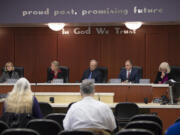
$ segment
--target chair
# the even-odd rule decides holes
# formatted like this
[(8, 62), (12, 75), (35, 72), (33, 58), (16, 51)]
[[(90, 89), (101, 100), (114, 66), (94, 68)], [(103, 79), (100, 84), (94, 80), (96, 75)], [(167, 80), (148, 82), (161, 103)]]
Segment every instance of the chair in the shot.
[(77, 102), (72, 102), (68, 105), (67, 110), (68, 111), (73, 104)]
[(171, 72), (170, 72), (172, 76), (172, 77), (175, 81), (180, 82), (180, 66), (171, 66)]
[(127, 124), (132, 116), (137, 115), (139, 112), (139, 108), (135, 103), (125, 102), (123, 103), (118, 103), (115, 107), (115, 109), (114, 114), (119, 126), (123, 127), (124, 126)]
[(155, 122), (149, 121), (132, 121), (134, 122), (129, 122), (125, 127), (125, 129), (144, 129), (148, 130), (152, 132), (156, 135), (162, 135), (162, 129), (160, 125)]
[[(18, 74), (20, 78), (23, 77), (24, 77), (24, 67), (14, 67), (14, 69)], [(2, 71), (3, 73), (5, 69), (5, 68), (3, 66)]]
[(97, 67), (97, 71), (98, 69), (102, 74), (102, 83), (106, 83), (108, 78), (108, 71), (107, 67)]
[(144, 121), (142, 120), (148, 121), (152, 121), (158, 123), (162, 128), (163, 126), (161, 119), (157, 116), (152, 114), (139, 114), (141, 115), (136, 115), (131, 118), (130, 121)]
[(26, 127), (30, 129), (32, 129), (36, 131), (41, 135), (57, 135), (57, 133), (59, 133), (62, 129), (58, 123), (56, 121), (48, 119), (36, 119), (29, 121)]
[(75, 131), (63, 131), (58, 134), (59, 135), (95, 135), (93, 132), (89, 131), (73, 130)]
[(31, 114), (27, 113), (21, 113), (17, 114), (19, 113), (14, 113), (4, 112), (1, 118), (0, 119), (7, 124), (9, 128), (22, 128), (26, 127), (26, 125), (29, 121), (33, 119), (33, 116)]
[(19, 128), (11, 128), (13, 129), (8, 129), (1, 133), (3, 134), (0, 135), (41, 135), (39, 133), (31, 129)]
[(39, 102), (39, 104), (41, 111), (43, 115), (44, 116), (45, 116), (53, 112), (53, 108), (52, 107), (49, 103), (43, 102)]
[(63, 73), (65, 77), (64, 78), (64, 83), (68, 83), (69, 81), (69, 71), (70, 71), (68, 67), (64, 66), (61, 66), (59, 67)]
[(5, 130), (9, 128), (7, 124), (5, 122), (1, 121), (0, 122), (0, 134)]
[(115, 134), (118, 135), (154, 135), (154, 133), (148, 130), (142, 129), (124, 129)]
[(60, 125), (63, 129), (63, 121), (65, 117), (66, 114), (64, 113), (52, 113), (50, 114), (49, 114), (44, 118), (49, 119), (50, 119), (55, 121), (60, 124)]
[[(133, 68), (137, 69), (139, 73), (141, 79), (142, 77), (143, 79), (143, 71), (142, 67), (138, 66), (133, 66)], [(120, 71), (126, 68), (124, 67), (123, 66), (120, 70)]]
[[(60, 71), (61, 70), (64, 75), (64, 83), (68, 83), (69, 81), (69, 68), (65, 66), (59, 66)], [(47, 77), (50, 70), (50, 66), (47, 70)]]
[(180, 122), (180, 117), (176, 119), (175, 123)]

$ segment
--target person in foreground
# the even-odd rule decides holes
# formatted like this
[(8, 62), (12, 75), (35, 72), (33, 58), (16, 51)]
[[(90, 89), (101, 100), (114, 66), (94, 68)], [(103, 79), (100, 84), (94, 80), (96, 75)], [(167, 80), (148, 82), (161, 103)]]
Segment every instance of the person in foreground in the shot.
[(165, 135), (180, 135), (180, 122), (178, 122), (174, 124), (168, 128)]
[(96, 60), (91, 60), (89, 66), (89, 68), (88, 69), (84, 71), (81, 81), (83, 81), (85, 79), (94, 79), (95, 81), (95, 83), (102, 83), (102, 73), (97, 69), (98, 63)]
[(8, 78), (9, 79), (19, 79), (19, 77), (18, 73), (14, 70), (14, 66), (12, 62), (7, 62), (5, 65), (4, 71), (3, 72), (0, 78), (0, 82), (6, 82)]
[(172, 79), (170, 72), (171, 71), (170, 68), (169, 64), (166, 62), (162, 62), (159, 67), (159, 72), (158, 72), (155, 80), (154, 83), (162, 84), (167, 82), (168, 80)]
[(11, 92), (10, 92), (5, 100), (3, 108), (3, 114), (7, 112), (10, 113), (21, 114), (25, 113), (30, 114), (35, 118), (42, 118), (42, 115), (39, 104), (37, 100), (33, 95), (29, 81), (25, 78), (20, 78), (16, 83), (13, 88)]
[(48, 70), (47, 82), (52, 82), (53, 79), (64, 79), (64, 77), (63, 73), (60, 69), (59, 67), (60, 65), (58, 61), (54, 60), (55, 61), (51, 62), (51, 66), (49, 72)]
[(135, 83), (139, 83), (140, 77), (140, 75), (137, 69), (133, 68), (133, 65), (131, 60), (126, 60), (125, 63), (125, 69), (122, 69), (120, 72), (119, 77), (123, 83), (127, 83), (130, 82)]
[(67, 130), (75, 130), (80, 129), (94, 131), (95, 133), (98, 132), (103, 132), (103, 134), (110, 134), (108, 131), (112, 132), (116, 127), (115, 119), (112, 111), (109, 106), (101, 102), (94, 99), (93, 97), (95, 92), (94, 85), (92, 81), (93, 80), (84, 80), (81, 85), (80, 87), (80, 91), (82, 98), (82, 100), (73, 104), (72, 105), (68, 111), (65, 118), (63, 122), (64, 129)]

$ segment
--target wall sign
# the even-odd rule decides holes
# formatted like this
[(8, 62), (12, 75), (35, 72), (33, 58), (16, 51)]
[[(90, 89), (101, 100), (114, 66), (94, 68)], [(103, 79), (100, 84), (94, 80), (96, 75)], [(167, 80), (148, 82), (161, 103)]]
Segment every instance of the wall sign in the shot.
[(106, 27), (92, 27), (88, 26), (90, 27), (83, 27), (83, 29), (79, 27), (75, 27), (71, 29), (67, 29), (65, 28), (60, 31), (62, 33), (60, 34), (67, 35), (90, 35), (92, 34), (103, 35), (116, 34), (114, 35), (130, 34), (134, 34), (137, 32), (135, 31), (134, 31), (120, 27), (110, 27), (112, 28)]
[(138, 21), (151, 22), (160, 22), (164, 21), (171, 22), (175, 22), (180, 21), (180, 7), (179, 9), (180, 4), (180, 0), (0, 0), (0, 24), (6, 24), (29, 23), (38, 23), (59, 22), (78, 23), (82, 23), (107, 22), (105, 23), (112, 22)]

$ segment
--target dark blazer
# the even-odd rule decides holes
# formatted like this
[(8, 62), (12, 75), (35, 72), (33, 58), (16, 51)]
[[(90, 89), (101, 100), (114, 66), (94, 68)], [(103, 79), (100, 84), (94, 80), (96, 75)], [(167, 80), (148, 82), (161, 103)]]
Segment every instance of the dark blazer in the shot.
[[(102, 74), (99, 70), (95, 69), (96, 70), (92, 71), (92, 77), (90, 78), (95, 79), (95, 83), (102, 83)], [(88, 79), (89, 76), (91, 71), (90, 71), (89, 67), (88, 69), (84, 71), (81, 81), (85, 79)]]
[[(154, 83), (158, 83), (159, 81), (163, 81), (162, 80), (161, 76), (162, 72), (158, 72), (155, 79)], [(172, 77), (171, 73), (168, 73), (167, 76), (168, 76), (168, 80), (172, 79)]]
[(119, 77), (120, 78), (122, 82), (128, 80), (130, 82), (135, 83), (139, 83), (140, 77), (140, 75), (137, 69), (133, 68), (132, 67), (131, 73), (129, 79), (127, 77), (127, 70), (126, 69), (122, 69), (120, 72)]
[[(54, 74), (52, 70), (50, 70), (52, 69), (48, 70), (47, 82), (51, 82), (53, 80), (54, 76)], [(64, 75), (62, 71), (58, 72), (57, 78), (59, 79), (63, 79), (64, 81)]]
[(6, 79), (19, 79), (19, 76), (17, 72), (16, 71), (12, 71), (12, 73), (11, 77), (10, 77), (8, 72), (6, 71), (4, 71), (1, 76), (0, 78), (0, 82), (4, 82), (8, 80)]

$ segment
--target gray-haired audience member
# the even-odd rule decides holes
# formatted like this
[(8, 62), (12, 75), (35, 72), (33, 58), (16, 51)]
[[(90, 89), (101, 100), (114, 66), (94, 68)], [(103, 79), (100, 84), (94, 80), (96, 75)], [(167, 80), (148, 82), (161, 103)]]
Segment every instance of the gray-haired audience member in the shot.
[(111, 131), (113, 131), (116, 127), (115, 119), (113, 114), (112, 111), (109, 106), (101, 102), (96, 100), (93, 98), (95, 91), (94, 87), (94, 83), (90, 80), (84, 80), (81, 85), (80, 87), (80, 91), (82, 98), (82, 100), (73, 104), (68, 111), (65, 118), (63, 122), (64, 129), (66, 130), (85, 129), (89, 129), (93, 131), (97, 129), (98, 130), (102, 130), (106, 132), (106, 130)]

